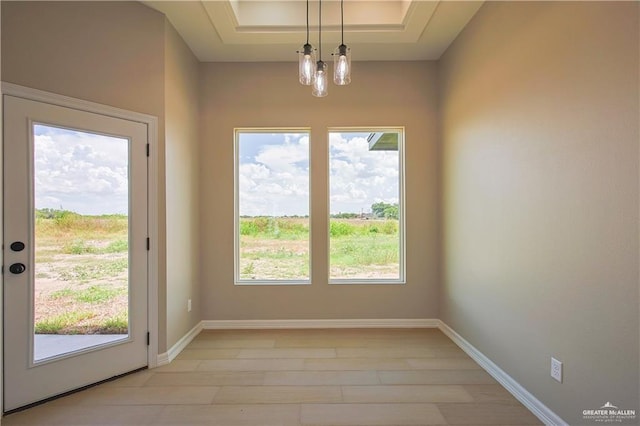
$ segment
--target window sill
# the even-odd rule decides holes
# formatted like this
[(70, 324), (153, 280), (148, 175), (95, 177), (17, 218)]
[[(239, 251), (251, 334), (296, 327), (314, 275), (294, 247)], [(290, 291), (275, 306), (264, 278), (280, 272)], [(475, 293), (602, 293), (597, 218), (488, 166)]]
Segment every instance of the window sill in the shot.
[(334, 280), (329, 280), (329, 285), (405, 285), (406, 281), (401, 279), (397, 280), (390, 280), (368, 279), (336, 279)]
[(239, 281), (235, 281), (233, 285), (240, 286), (290, 286), (307, 285), (311, 285), (311, 280), (241, 280)]

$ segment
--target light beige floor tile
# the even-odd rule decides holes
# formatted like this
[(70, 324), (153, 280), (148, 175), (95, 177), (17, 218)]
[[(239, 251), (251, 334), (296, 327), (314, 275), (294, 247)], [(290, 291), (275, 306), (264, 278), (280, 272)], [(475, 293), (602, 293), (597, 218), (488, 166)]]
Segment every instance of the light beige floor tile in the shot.
[(474, 401), (472, 396), (461, 386), (457, 385), (380, 385), (378, 386), (342, 386), (343, 400), (348, 403), (400, 403), (437, 402), (470, 402)]
[(340, 402), (342, 399), (340, 387), (336, 386), (228, 386), (222, 388), (216, 395), (214, 399), (214, 404), (253, 404), (292, 403), (323, 403)]
[(494, 384), (484, 385), (480, 384), (476, 385), (470, 384), (465, 384), (464, 387), (471, 395), (474, 399), (475, 402), (484, 403), (486, 402), (491, 403), (520, 404), (520, 402), (504, 388), (500, 384)]
[(266, 359), (270, 358), (274, 359), (297, 358), (336, 358), (336, 350), (332, 348), (331, 349), (325, 348), (274, 348), (272, 349), (241, 349), (237, 357), (239, 359)]
[(156, 424), (187, 426), (193, 424), (229, 425), (296, 425), (303, 419), (306, 425), (319, 424), (372, 425), (442, 424), (447, 420), (456, 424), (496, 424), (505, 425), (538, 424), (537, 419), (439, 330), (431, 329), (340, 330), (224, 330), (206, 331), (197, 336), (171, 364), (160, 368), (136, 373), (7, 417), (2, 420), (4, 424), (50, 424), (54, 425), (113, 424), (133, 425)]
[(368, 340), (363, 338), (336, 337), (318, 338), (317, 339), (311, 336), (305, 337), (285, 337), (277, 339), (275, 343), (275, 348), (329, 348), (352, 347), (366, 347)]
[(372, 385), (379, 384), (378, 376), (375, 371), (283, 371), (279, 372), (265, 372), (264, 385)]
[(275, 344), (275, 340), (271, 339), (261, 340), (254, 340), (232, 339), (227, 340), (207, 339), (193, 340), (187, 347), (191, 349), (215, 349), (219, 348), (223, 349), (234, 348), (272, 348)]
[(154, 373), (173, 372), (184, 372), (195, 371), (201, 362), (200, 360), (180, 359), (174, 359), (171, 363), (155, 368), (152, 370)]
[(101, 386), (109, 387), (107, 386), (122, 387), (132, 387), (143, 386), (155, 373), (151, 370), (143, 370), (138, 372), (129, 374), (116, 379), (105, 383)]
[(296, 404), (281, 405), (277, 404), (267, 405), (217, 405), (201, 406), (186, 405), (168, 406), (163, 409), (155, 423), (159, 425), (172, 425), (176, 426), (195, 425), (246, 426), (294, 426), (299, 424), (300, 406)]
[(477, 369), (471, 370), (421, 370), (399, 371), (378, 371), (378, 375), (382, 384), (396, 385), (397, 384), (496, 384), (497, 382), (487, 373), (483, 370)]
[(119, 388), (113, 387), (96, 387), (52, 402), (52, 404), (60, 406), (77, 405), (158, 405), (181, 404), (210, 404), (219, 388), (210, 386), (189, 387), (185, 386), (177, 387), (163, 386), (161, 387), (123, 387)]
[(416, 347), (424, 347), (433, 348), (438, 347), (449, 348), (458, 347), (449, 338), (442, 334), (427, 334), (415, 333), (413, 334), (382, 336), (372, 336), (364, 347), (405, 347), (409, 348)]
[(443, 358), (447, 357), (456, 358), (463, 358), (472, 359), (463, 350), (456, 346), (450, 346), (452, 347), (444, 346), (434, 347), (433, 349), (435, 354), (437, 358)]
[(179, 354), (176, 358), (176, 360), (198, 360), (221, 359), (231, 359), (236, 358), (240, 351), (240, 349), (191, 349), (191, 347), (188, 347)]
[(374, 359), (352, 358), (343, 358), (339, 359), (306, 359), (304, 362), (304, 369), (307, 370), (408, 370), (412, 368), (405, 359)]
[(309, 330), (297, 329), (257, 329), (253, 330), (249, 329), (243, 330), (204, 330), (193, 340), (204, 340), (208, 339), (223, 340), (259, 340), (274, 339), (283, 336), (293, 336), (302, 335)]
[(304, 366), (304, 360), (300, 359), (261, 359), (257, 360), (249, 359), (238, 359), (234, 360), (214, 360), (202, 361), (198, 368), (198, 371), (271, 371), (294, 370), (302, 370)]
[(522, 405), (479, 403), (442, 403), (437, 405), (440, 411), (450, 425), (490, 425), (494, 426), (501, 425), (538, 425), (542, 423), (529, 411)]
[(375, 332), (368, 336), (367, 337), (375, 339), (380, 339), (392, 341), (419, 342), (435, 343), (446, 342), (452, 342), (448, 337), (441, 332), (437, 330), (430, 332), (427, 330), (414, 330), (390, 329), (383, 333), (379, 333)]
[(26, 425), (33, 426), (52, 425), (77, 426), (94, 425), (98, 426), (115, 425), (126, 425), (135, 426), (156, 424), (156, 419), (162, 408), (158, 406), (74, 406), (62, 407), (45, 404), (20, 412), (8, 415), (2, 418), (2, 426), (9, 426)]
[(194, 340), (213, 339), (220, 340), (224, 339), (231, 340), (235, 340), (239, 339), (246, 340), (259, 340), (270, 338), (268, 337), (279, 330), (271, 330), (267, 329), (263, 330), (252, 330), (248, 329), (242, 330), (230, 330), (204, 330), (198, 334)]
[(235, 385), (262, 385), (264, 381), (265, 372), (227, 371), (204, 372), (200, 371), (198, 372), (174, 373), (160, 373), (156, 374), (147, 381), (146, 386), (212, 386)]
[(303, 404), (301, 410), (301, 419), (303, 425), (365, 425), (369, 426), (384, 425), (441, 425), (446, 423), (435, 404)]
[(462, 350), (455, 348), (402, 347), (387, 347), (385, 348), (336, 348), (338, 358), (430, 358), (453, 357), (468, 357)]
[(469, 358), (419, 358), (417, 359), (407, 359), (407, 363), (414, 369), (418, 370), (423, 369), (427, 370), (430, 369), (443, 369), (447, 370), (458, 369), (456, 370), (465, 369), (482, 369), (476, 362)]

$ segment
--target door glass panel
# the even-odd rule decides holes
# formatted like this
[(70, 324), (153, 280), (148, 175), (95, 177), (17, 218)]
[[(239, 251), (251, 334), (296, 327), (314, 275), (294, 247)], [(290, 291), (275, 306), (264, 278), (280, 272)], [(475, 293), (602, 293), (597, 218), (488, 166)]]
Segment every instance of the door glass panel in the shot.
[(126, 339), (129, 333), (129, 290), (128, 286), (129, 254), (129, 175), (129, 139), (120, 138), (36, 123), (33, 127), (34, 143), (34, 241), (35, 253), (33, 290), (34, 362)]

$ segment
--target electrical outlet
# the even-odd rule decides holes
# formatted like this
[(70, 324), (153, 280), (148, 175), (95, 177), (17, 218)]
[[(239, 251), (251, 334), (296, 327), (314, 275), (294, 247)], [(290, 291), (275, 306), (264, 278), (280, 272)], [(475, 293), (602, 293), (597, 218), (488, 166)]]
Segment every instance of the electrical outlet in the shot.
[(191, 312), (192, 308), (192, 300), (190, 299), (188, 299), (187, 304), (187, 308), (188, 312)]
[(557, 381), (561, 383), (562, 383), (563, 379), (562, 372), (563, 363), (556, 359), (552, 357), (551, 360), (551, 377), (555, 379)]

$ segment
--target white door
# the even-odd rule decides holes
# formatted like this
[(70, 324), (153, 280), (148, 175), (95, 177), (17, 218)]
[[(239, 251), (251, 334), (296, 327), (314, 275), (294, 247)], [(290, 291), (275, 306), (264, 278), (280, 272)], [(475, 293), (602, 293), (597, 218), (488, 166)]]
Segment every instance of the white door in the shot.
[(9, 411), (146, 366), (148, 345), (147, 322), (147, 125), (141, 123), (5, 95), (4, 100), (4, 376), (4, 410)]

